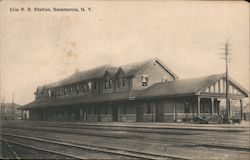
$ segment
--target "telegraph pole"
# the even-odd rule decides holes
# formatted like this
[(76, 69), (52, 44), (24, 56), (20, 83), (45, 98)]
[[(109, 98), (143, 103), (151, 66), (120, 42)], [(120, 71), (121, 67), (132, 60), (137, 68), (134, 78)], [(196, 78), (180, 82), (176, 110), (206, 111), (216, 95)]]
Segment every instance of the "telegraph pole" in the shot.
[(2, 105), (3, 109), (3, 119), (5, 119), (5, 95), (2, 96), (4, 96), (3, 99)]
[(229, 63), (231, 58), (229, 56), (233, 54), (229, 52), (229, 44), (227, 39), (227, 42), (225, 44), (225, 49), (224, 47), (225, 53), (221, 53), (225, 56), (221, 59), (224, 59), (225, 60), (226, 74), (226, 96), (225, 94), (226, 98), (226, 111), (227, 117), (225, 118), (228, 118), (230, 120), (231, 117), (230, 112), (231, 109), (229, 101), (229, 95), (228, 90), (229, 86), (228, 77), (229, 72), (228, 69), (228, 63)]
[(11, 109), (12, 113), (12, 120), (14, 120), (14, 93), (13, 91), (12, 98), (12, 111)]
[(227, 101), (229, 101), (228, 97), (229, 99), (228, 94), (228, 58), (229, 54), (228, 49), (228, 40), (227, 43), (225, 45), (225, 57), (226, 71), (226, 105), (228, 117), (229, 120), (230, 118), (230, 109), (229, 102)]
[(0, 97), (0, 99), (1, 103), (0, 101), (1, 113), (1, 117), (0, 118), (3, 119), (3, 112), (2, 99)]

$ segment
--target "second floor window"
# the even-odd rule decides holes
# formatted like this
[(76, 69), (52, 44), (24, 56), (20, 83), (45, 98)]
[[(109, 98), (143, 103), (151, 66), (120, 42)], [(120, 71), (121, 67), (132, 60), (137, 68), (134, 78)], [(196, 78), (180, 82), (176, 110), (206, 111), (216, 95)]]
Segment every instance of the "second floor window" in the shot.
[(143, 75), (142, 78), (142, 86), (148, 86), (148, 76), (147, 75)]
[(125, 87), (126, 84), (125, 79), (126, 78), (122, 77), (122, 87)]
[(112, 87), (112, 80), (105, 80), (104, 88), (107, 89), (111, 89)]
[(78, 86), (80, 85), (76, 86), (76, 92), (79, 93), (80, 91), (80, 86)]
[(87, 88), (87, 86), (85, 85), (83, 85), (83, 92), (86, 92)]
[(108, 89), (108, 80), (105, 80), (104, 88), (107, 89)]
[(118, 88), (121, 88), (122, 84), (122, 79), (123, 78), (119, 77), (118, 82)]
[(88, 89), (91, 90), (92, 88), (92, 83), (90, 82), (88, 82)]
[(93, 84), (93, 88), (96, 89), (97, 89), (97, 82), (94, 82)]
[(48, 96), (51, 97), (51, 91), (49, 89), (48, 94)]
[(109, 80), (109, 89), (113, 88), (112, 87), (112, 80)]
[(168, 77), (167, 76), (163, 76), (162, 78), (162, 82), (164, 82), (168, 81)]
[(66, 95), (66, 86), (64, 89), (64, 93), (62, 94)]

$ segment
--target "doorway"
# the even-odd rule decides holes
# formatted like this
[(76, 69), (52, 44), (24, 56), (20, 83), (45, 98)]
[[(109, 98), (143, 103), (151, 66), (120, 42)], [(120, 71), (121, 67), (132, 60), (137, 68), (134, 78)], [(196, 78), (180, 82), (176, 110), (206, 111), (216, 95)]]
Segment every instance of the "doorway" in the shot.
[(112, 109), (112, 121), (118, 121), (118, 110), (117, 106), (113, 106)]
[(163, 103), (156, 103), (156, 122), (164, 122), (164, 107)]
[(142, 122), (143, 120), (143, 107), (136, 107), (136, 121), (138, 122)]

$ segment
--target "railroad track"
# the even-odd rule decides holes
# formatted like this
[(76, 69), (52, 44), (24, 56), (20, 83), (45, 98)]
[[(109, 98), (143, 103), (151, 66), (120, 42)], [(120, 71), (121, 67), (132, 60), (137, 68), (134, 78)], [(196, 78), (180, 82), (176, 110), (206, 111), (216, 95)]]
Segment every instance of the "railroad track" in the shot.
[[(3, 140), (7, 143), (13, 145), (11, 146), (15, 145), (23, 147), (28, 149), (28, 150), (32, 149), (33, 150), (40, 151), (52, 154), (58, 155), (63, 157), (66, 158), (80, 159), (81, 158), (73, 155), (62, 153), (63, 152), (52, 151), (44, 148), (36, 147), (30, 145), (22, 144), (24, 143), (15, 142), (11, 140), (5, 140), (7, 139)], [(20, 159), (20, 157), (18, 156), (14, 157), (12, 156), (11, 157), (7, 157), (4, 159), (8, 158), (6, 159)]]
[(20, 158), (12, 148), (10, 144), (9, 144), (7, 140), (1, 137), (0, 141), (1, 145), (1, 148), (0, 159), (20, 159)]
[(97, 132), (87, 132), (86, 130), (80, 131), (67, 130), (59, 129), (59, 130), (54, 128), (67, 128), (69, 127), (53, 126), (54, 127), (43, 126), (49, 128), (41, 128), (43, 127), (38, 128), (22, 127), (18, 127), (4, 126), (3, 129), (4, 127), (11, 128), (16, 128), (28, 130), (39, 130), (49, 132), (55, 132), (69, 134), (85, 135), (90, 136), (94, 136), (111, 138), (126, 139), (134, 140), (143, 139), (143, 141), (147, 141), (152, 142), (152, 141), (163, 142), (174, 142), (177, 144), (182, 144), (186, 146), (197, 146), (211, 148), (216, 148), (223, 149), (234, 150), (250, 152), (250, 148), (235, 146), (229, 146), (225, 144), (211, 144), (213, 143), (207, 144), (197, 143), (193, 141), (194, 142), (188, 142), (185, 140), (179, 139), (175, 139), (171, 138), (171, 140), (167, 139), (162, 139), (151, 137), (142, 137), (138, 137), (134, 135), (132, 136), (127, 135), (109, 134), (102, 133), (100, 134)]
[[(102, 159), (103, 156), (105, 160), (106, 159), (110, 159), (109, 158), (110, 155), (111, 159), (153, 159), (166, 159), (187, 160), (188, 158), (181, 157), (168, 155), (164, 155), (149, 153), (142, 152), (125, 149), (119, 148), (107, 147), (98, 145), (82, 144), (66, 143), (68, 142), (56, 141), (47, 139), (17, 135), (13, 134), (0, 133), (2, 136), (7, 137), (11, 137), (12, 140), (5, 140), (9, 143), (26, 147), (45, 152), (56, 154), (67, 157), (77, 159)], [(95, 152), (95, 156), (97, 155), (100, 157), (89, 157), (85, 158), (86, 154), (81, 154), (83, 151), (87, 151), (88, 156), (90, 152)], [(73, 151), (74, 154), (67, 153), (63, 153), (60, 151), (58, 151), (58, 149), (69, 152)], [(47, 149), (39, 147), (33, 145), (35, 144), (39, 146), (45, 146), (46, 148)], [(55, 146), (57, 147), (53, 147), (53, 145)], [(18, 141), (20, 142), (15, 142)]]

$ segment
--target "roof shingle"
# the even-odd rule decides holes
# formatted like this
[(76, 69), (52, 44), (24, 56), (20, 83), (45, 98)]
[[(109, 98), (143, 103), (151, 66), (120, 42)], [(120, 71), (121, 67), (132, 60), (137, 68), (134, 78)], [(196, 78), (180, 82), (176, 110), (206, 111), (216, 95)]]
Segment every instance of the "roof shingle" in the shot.
[[(105, 65), (101, 66), (91, 69), (79, 72), (77, 72), (70, 76), (62, 80), (52, 83), (39, 87), (40, 88), (44, 88), (42, 87), (49, 88), (54, 88), (66, 85), (71, 84), (82, 81), (92, 79), (98, 78), (102, 78), (107, 70), (111, 75), (113, 75), (118, 71), (119, 67), (116, 67), (112, 66), (109, 64), (110, 65)], [(141, 62), (130, 64), (122, 66), (121, 67), (124, 71), (125, 72), (126, 76), (132, 76), (149, 64), (155, 60), (156, 59), (149, 59)]]
[(172, 81), (162, 82), (154, 84), (136, 95), (135, 96), (139, 98), (146, 97), (165, 96), (181, 95), (194, 94), (196, 93), (205, 87), (213, 83), (224, 76), (224, 74), (214, 74), (216, 75), (212, 75), (201, 77), (195, 78), (181, 79)]

